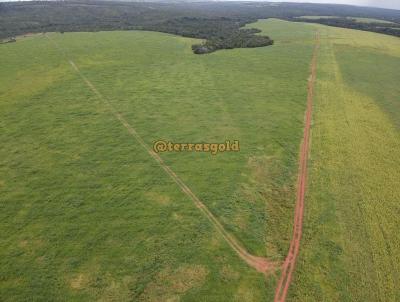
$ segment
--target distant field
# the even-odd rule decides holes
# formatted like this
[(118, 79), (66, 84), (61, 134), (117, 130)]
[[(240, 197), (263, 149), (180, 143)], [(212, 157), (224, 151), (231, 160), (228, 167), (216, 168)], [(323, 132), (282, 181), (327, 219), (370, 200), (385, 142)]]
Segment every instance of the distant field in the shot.
[(382, 23), (393, 24), (393, 22), (388, 21), (379, 19), (367, 18), (354, 17), (350, 17), (351, 19), (355, 19), (357, 22), (364, 23)]
[[(377, 22), (378, 23), (382, 23), (393, 24), (393, 22), (388, 21), (384, 20), (369, 18), (351, 17), (347, 17), (347, 18), (356, 20), (357, 22), (364, 23), (373, 23)], [(324, 19), (341, 18), (337, 16), (302, 16), (298, 18), (303, 18), (312, 20), (317, 19)]]
[(301, 16), (297, 18), (299, 18), (312, 19), (310, 20), (317, 19), (323, 19), (330, 18), (328, 19), (333, 18), (339, 18), (336, 16)]
[(202, 56), (192, 54), (191, 45), (199, 41), (160, 33), (140, 31), (50, 34), (33, 36), (0, 46), (2, 65), (0, 72), (0, 249), (0, 300), (31, 301), (272, 301), (278, 272), (266, 278), (242, 261), (189, 199), (146, 152), (71, 66), (70, 59), (78, 66), (82, 73), (143, 138), (147, 146), (160, 139), (186, 143), (240, 140), (241, 152), (213, 155), (205, 153), (162, 153), (161, 157), (204, 203), (230, 233), (253, 254), (281, 262), (286, 255), (291, 237), (300, 142), (302, 137), (307, 96), (307, 83), (316, 29), (321, 35), (312, 133), (308, 192), (301, 253), (289, 293), (289, 301), (399, 301), (400, 241), (397, 224), (400, 211), (400, 145), (399, 84), (400, 39), (394, 37), (317, 25), (269, 19), (248, 26), (259, 28), (276, 42), (272, 47), (225, 50)]

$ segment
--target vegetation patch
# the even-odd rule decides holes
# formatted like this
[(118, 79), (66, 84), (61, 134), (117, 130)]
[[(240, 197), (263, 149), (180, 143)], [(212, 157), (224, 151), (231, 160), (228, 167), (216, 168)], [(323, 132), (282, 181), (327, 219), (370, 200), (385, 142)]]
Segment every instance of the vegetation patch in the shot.
[(301, 22), (306, 22), (317, 23), (330, 26), (346, 28), (354, 29), (359, 30), (368, 31), (400, 37), (400, 23), (396, 23), (389, 21), (367, 18), (340, 17), (330, 16), (305, 16), (301, 17), (288, 18), (289, 20)]
[(89, 284), (90, 280), (87, 274), (81, 273), (79, 273), (70, 280), (70, 287), (75, 290), (80, 290), (86, 288)]
[(161, 296), (164, 301), (180, 301), (180, 297), (185, 294), (188, 290), (201, 286), (205, 281), (208, 271), (202, 265), (186, 265), (175, 269), (168, 268), (158, 273), (153, 281), (148, 284), (139, 300), (141, 301), (158, 302)]
[(146, 29), (170, 33), (187, 37), (203, 39), (207, 40), (201, 44), (196, 44), (192, 45), (193, 52), (197, 54), (206, 54), (221, 49), (246, 48), (252, 48), (272, 45), (273, 41), (268, 37), (254, 34), (262, 32), (257, 29), (240, 29), (240, 27), (246, 24), (245, 20), (238, 19), (238, 20), (227, 18), (217, 18), (209, 19), (205, 18), (183, 17), (184, 18), (170, 20), (147, 27), (143, 27)]
[[(293, 301), (305, 301), (311, 296), (315, 300), (342, 301), (396, 301), (399, 296), (399, 249), (400, 237), (396, 227), (397, 215), (399, 211), (400, 188), (397, 184), (400, 174), (400, 139), (398, 127), (398, 104), (393, 97), (399, 95), (395, 82), (391, 77), (398, 77), (397, 62), (400, 56), (400, 42), (397, 38), (336, 28), (320, 27), (322, 38), (314, 104), (314, 125), (312, 131), (312, 152), (302, 245), (291, 296)], [(374, 72), (374, 68), (369, 62), (376, 62), (381, 71)]]

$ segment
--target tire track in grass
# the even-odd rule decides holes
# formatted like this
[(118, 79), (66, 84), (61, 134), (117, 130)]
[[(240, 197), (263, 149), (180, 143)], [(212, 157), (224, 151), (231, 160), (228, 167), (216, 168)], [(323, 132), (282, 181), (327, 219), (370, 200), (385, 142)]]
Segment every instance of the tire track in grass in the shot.
[(270, 261), (266, 258), (253, 255), (249, 253), (246, 249), (233, 235), (228, 232), (210, 210), (205, 205), (162, 159), (162, 158), (149, 147), (138, 133), (128, 122), (115, 108), (106, 97), (102, 95), (86, 76), (82, 73), (79, 68), (68, 56), (65, 50), (58, 45), (59, 44), (46, 34), (46, 38), (50, 40), (58, 51), (62, 53), (74, 70), (93, 93), (107, 106), (109, 110), (114, 116), (126, 129), (146, 151), (160, 166), (167, 174), (189, 198), (193, 201), (195, 205), (208, 219), (223, 238), (229, 245), (239, 256), (243, 260), (250, 266), (257, 270), (259, 273), (267, 274), (275, 270), (276, 266), (274, 262)]
[(286, 299), (299, 251), (302, 234), (304, 207), (304, 202), (306, 189), (307, 175), (307, 163), (309, 152), (310, 132), (312, 116), (312, 111), (314, 92), (314, 86), (316, 78), (316, 73), (318, 54), (320, 42), (319, 32), (317, 30), (315, 40), (315, 45), (310, 70), (310, 76), (308, 82), (307, 109), (305, 115), (305, 122), (303, 140), (300, 149), (299, 169), (298, 176), (296, 202), (292, 240), (291, 239), (289, 250), (281, 269), (282, 269), (281, 275), (276, 288), (274, 302), (284, 302)]

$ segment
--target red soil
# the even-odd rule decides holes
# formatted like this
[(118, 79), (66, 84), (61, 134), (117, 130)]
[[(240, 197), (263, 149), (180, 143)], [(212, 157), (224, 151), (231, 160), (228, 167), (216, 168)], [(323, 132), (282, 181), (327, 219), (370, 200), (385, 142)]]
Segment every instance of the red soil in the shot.
[(312, 110), (314, 91), (314, 87), (316, 76), (317, 58), (319, 47), (319, 34), (317, 31), (316, 36), (316, 41), (311, 66), (311, 72), (308, 84), (307, 108), (305, 116), (305, 122), (303, 140), (301, 145), (300, 154), (299, 168), (296, 206), (294, 219), (293, 236), (290, 245), (288, 254), (282, 266), (282, 272), (276, 288), (274, 302), (281, 302), (285, 301), (292, 278), (292, 277), (299, 251), (302, 234), (304, 207), (304, 203), (307, 179), (307, 162), (309, 151), (309, 141), (312, 116)]

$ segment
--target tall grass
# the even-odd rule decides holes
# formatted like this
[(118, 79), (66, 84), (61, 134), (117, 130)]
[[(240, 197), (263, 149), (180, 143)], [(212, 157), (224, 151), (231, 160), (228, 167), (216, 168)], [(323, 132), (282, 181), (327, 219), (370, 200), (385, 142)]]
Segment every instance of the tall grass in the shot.
[[(64, 56), (42, 35), (1, 46), (0, 131), (0, 241), (0, 296), (8, 300), (72, 300), (76, 301), (107, 300), (125, 301), (179, 299), (192, 301), (200, 296), (208, 301), (262, 301), (273, 295), (273, 280), (269, 280), (266, 289), (264, 277), (250, 269), (223, 241), (191, 202), (132, 138), (75, 73)], [(258, 23), (264, 31), (276, 37), (277, 45), (265, 48), (222, 51), (204, 56), (196, 56), (190, 51), (193, 40), (152, 32), (111, 32), (50, 34), (78, 66), (82, 72), (145, 139), (147, 144), (162, 139), (185, 143), (206, 142), (223, 142), (227, 139), (240, 141), (241, 152), (220, 154), (180, 153), (162, 154), (163, 159), (179, 175), (231, 232), (254, 254), (280, 259), (286, 254), (291, 225), (299, 143), (302, 132), (308, 70), (312, 49), (312, 26), (300, 28), (290, 23), (273, 20)]]
[[(398, 301), (400, 297), (399, 283), (400, 237), (397, 228), (400, 193), (398, 182), (400, 178), (400, 136), (398, 128), (397, 109), (398, 89), (390, 77), (399, 75), (398, 71), (391, 69), (400, 57), (398, 40), (375, 34), (322, 27), (323, 36), (318, 69), (311, 159), (312, 163), (309, 180), (304, 238), (298, 269), (291, 294), (291, 301)], [(372, 58), (377, 58), (380, 63), (377, 69)], [(379, 69), (375, 76), (372, 72)], [(387, 39), (391, 43), (383, 43)]]

